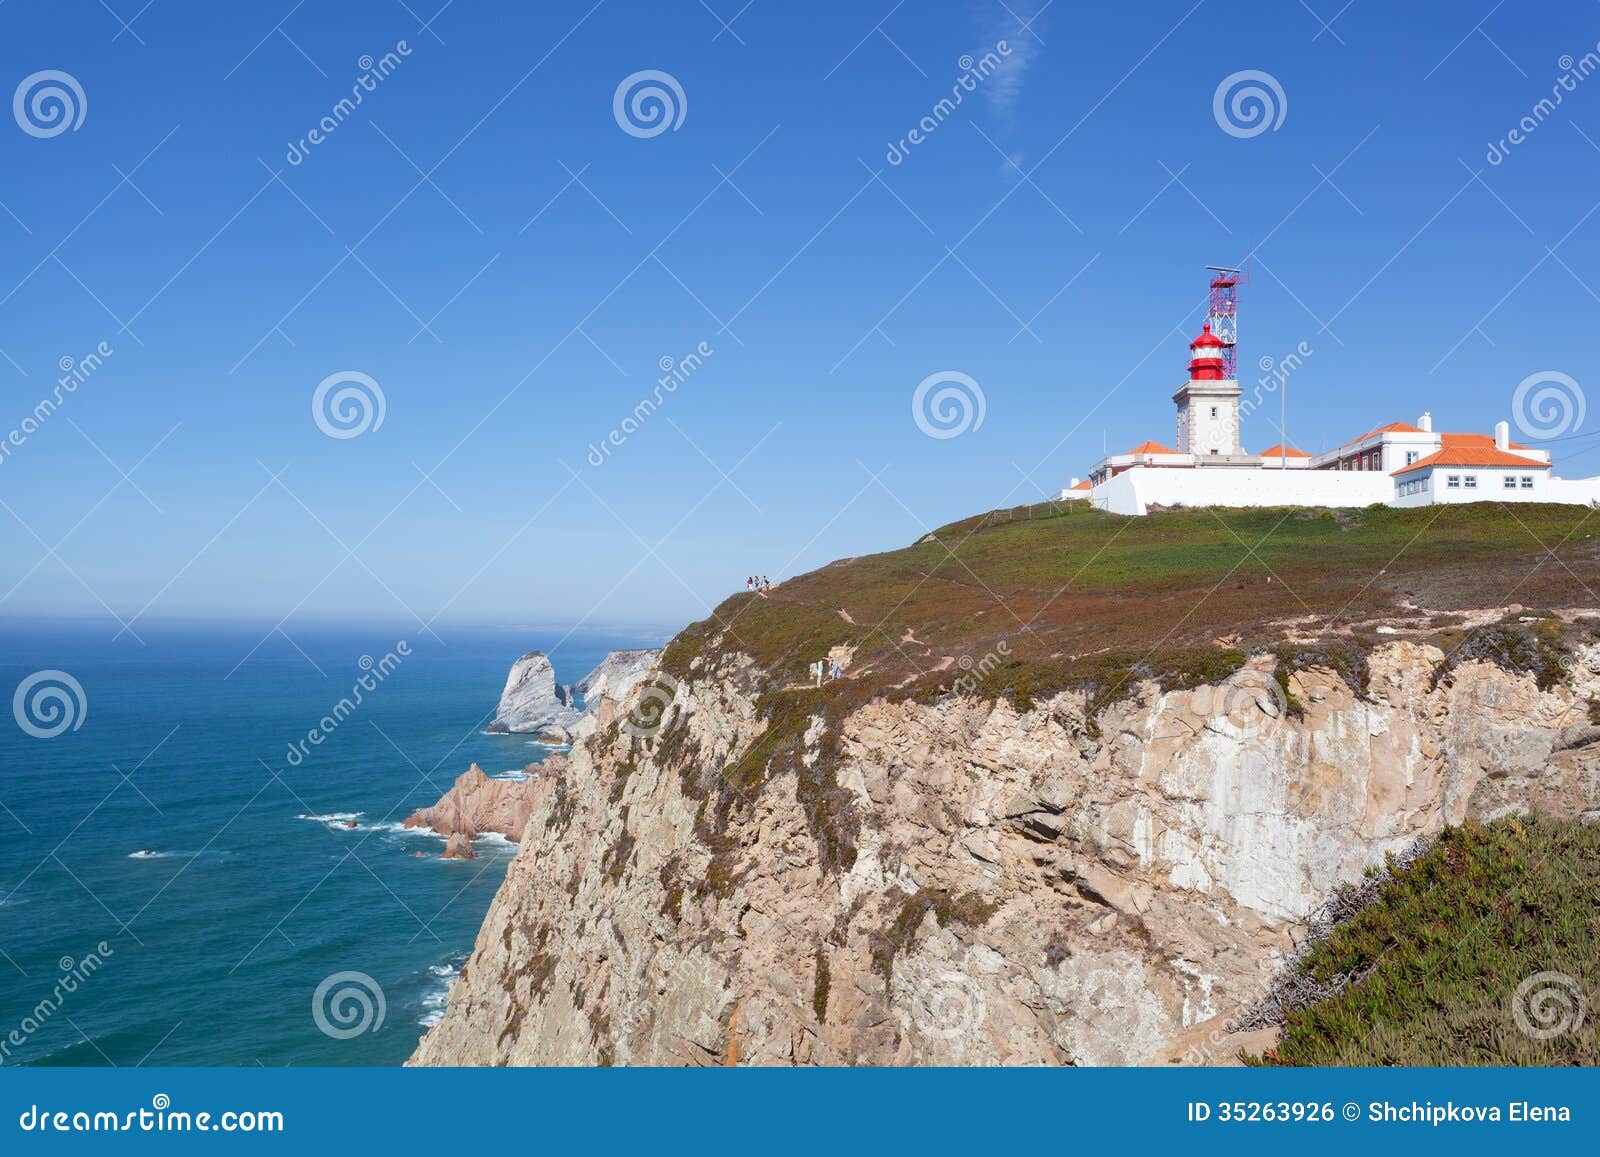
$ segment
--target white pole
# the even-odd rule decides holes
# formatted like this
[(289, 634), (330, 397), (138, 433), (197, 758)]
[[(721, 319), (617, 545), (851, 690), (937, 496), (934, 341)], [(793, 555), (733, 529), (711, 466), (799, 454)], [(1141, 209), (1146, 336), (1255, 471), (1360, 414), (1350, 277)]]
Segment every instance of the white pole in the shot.
[(1287, 379), (1286, 376), (1281, 388), (1281, 414), (1280, 425), (1282, 460), (1281, 469), (1287, 470), (1287, 451), (1288, 447), (1286, 421), (1287, 391)]

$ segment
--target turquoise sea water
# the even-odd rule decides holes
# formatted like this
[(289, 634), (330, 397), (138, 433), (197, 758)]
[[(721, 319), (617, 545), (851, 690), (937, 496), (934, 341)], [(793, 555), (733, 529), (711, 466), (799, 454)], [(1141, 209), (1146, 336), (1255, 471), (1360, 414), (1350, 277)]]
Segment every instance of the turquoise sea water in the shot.
[[(130, 1065), (390, 1065), (405, 1060), (428, 1021), (441, 1013), (447, 981), (464, 959), (514, 848), (479, 840), (475, 861), (441, 861), (439, 838), (398, 829), (406, 814), (435, 800), (474, 760), (491, 775), (516, 773), (545, 752), (524, 737), (483, 734), (512, 660), (528, 649), (550, 649), (559, 679), (574, 682), (613, 648), (658, 644), (660, 639), (527, 630), (443, 631), (442, 642), (394, 628), (295, 629), (293, 640), (258, 626), (139, 625), (143, 646), (103, 625), (0, 625), (0, 692), (8, 709), (18, 686), (43, 669), (66, 672), (83, 688), (75, 726), (47, 739), (28, 734), (10, 709), (0, 715), (0, 1061), (10, 1064)], [(365, 674), (372, 690), (316, 744), (302, 743)], [(325, 1033), (312, 1006), (320, 984), (341, 972), (362, 975), (329, 982), (321, 1001)], [(64, 717), (27, 716), (35, 730), (52, 731)], [(308, 753), (295, 766), (288, 754), (297, 743)]]

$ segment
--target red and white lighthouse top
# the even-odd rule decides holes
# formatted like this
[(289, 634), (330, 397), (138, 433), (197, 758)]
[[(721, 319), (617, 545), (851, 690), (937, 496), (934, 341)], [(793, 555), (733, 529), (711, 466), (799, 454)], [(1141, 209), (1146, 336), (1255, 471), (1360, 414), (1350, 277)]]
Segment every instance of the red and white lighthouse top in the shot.
[(1201, 334), (1190, 344), (1191, 356), (1189, 371), (1191, 380), (1208, 380), (1215, 381), (1223, 379), (1223, 350), (1225, 343), (1212, 333), (1208, 321), (1204, 326)]

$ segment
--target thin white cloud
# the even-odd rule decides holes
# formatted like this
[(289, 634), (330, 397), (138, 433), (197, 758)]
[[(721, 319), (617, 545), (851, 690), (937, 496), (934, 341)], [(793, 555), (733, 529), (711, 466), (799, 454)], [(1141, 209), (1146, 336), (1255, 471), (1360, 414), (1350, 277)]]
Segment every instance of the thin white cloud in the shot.
[(1002, 41), (1009, 51), (1001, 59), (1001, 64), (984, 80), (984, 95), (991, 109), (1000, 114), (1011, 115), (1021, 98), (1027, 75), (1038, 54), (1040, 42), (1024, 24), (1035, 19), (1036, 8), (1019, 0), (1008, 0), (1003, 4), (997, 2), (986, 6), (983, 15), (984, 49), (994, 52)]

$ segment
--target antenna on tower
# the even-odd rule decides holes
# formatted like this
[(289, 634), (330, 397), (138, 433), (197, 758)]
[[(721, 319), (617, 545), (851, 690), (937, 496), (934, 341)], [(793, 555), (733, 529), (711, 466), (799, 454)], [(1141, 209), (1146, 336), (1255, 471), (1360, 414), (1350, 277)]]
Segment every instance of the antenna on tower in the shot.
[(1209, 286), (1208, 321), (1212, 333), (1222, 341), (1223, 375), (1224, 380), (1237, 380), (1238, 304), (1238, 287), (1249, 279), (1244, 268), (1209, 265), (1205, 267), (1214, 274)]

